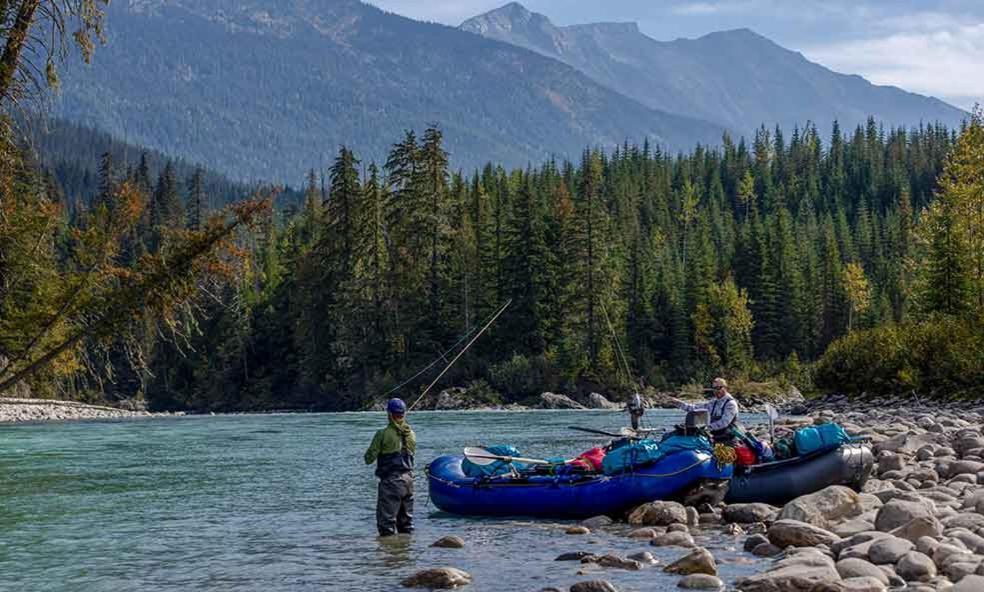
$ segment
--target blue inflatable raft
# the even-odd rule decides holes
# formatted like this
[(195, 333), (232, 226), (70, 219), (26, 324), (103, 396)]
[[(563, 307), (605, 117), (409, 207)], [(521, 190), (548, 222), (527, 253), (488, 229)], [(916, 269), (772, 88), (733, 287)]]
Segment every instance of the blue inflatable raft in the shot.
[(672, 452), (650, 463), (613, 475), (587, 473), (545, 474), (529, 471), (513, 474), (472, 477), (466, 475), (463, 468), (464, 457), (451, 455), (438, 458), (427, 466), (430, 500), (441, 510), (455, 514), (485, 516), (520, 516), (565, 519), (578, 519), (601, 515), (617, 515), (645, 502), (675, 499), (692, 503), (721, 501), (733, 474), (732, 465), (720, 466), (709, 450), (689, 449)]

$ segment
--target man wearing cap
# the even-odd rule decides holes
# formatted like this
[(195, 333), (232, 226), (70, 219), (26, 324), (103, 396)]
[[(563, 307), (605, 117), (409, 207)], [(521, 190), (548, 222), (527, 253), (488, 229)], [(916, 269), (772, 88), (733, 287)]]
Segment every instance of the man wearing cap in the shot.
[(715, 378), (712, 384), (714, 398), (703, 403), (691, 404), (675, 398), (670, 400), (679, 408), (689, 412), (701, 410), (706, 410), (709, 414), (708, 428), (716, 442), (728, 442), (734, 438), (739, 418), (739, 407), (737, 401), (727, 390), (727, 381), (723, 378)]
[(391, 399), (387, 405), (389, 423), (386, 427), (376, 433), (364, 457), (367, 465), (377, 463), (375, 474), (379, 479), (376, 515), (379, 536), (390, 536), (398, 533), (410, 533), (414, 530), (412, 525), (414, 496), (414, 483), (413, 468), (416, 443), (415, 434), (405, 419), (407, 408), (405, 402), (399, 399)]

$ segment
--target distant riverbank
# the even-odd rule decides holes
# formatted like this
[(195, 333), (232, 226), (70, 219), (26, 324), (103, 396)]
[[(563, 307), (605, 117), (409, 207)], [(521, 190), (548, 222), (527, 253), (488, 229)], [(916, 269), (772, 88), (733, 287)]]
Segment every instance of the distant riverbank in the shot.
[(49, 421), (67, 421), (136, 418), (185, 415), (182, 413), (153, 413), (141, 410), (129, 410), (111, 407), (85, 404), (77, 402), (37, 399), (11, 398), (0, 398), (0, 424)]

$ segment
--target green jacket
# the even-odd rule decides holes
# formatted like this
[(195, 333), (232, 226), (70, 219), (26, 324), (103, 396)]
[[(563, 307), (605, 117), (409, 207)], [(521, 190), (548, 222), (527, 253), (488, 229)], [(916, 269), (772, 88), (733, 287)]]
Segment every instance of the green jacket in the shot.
[(368, 465), (378, 461), (376, 475), (382, 477), (395, 473), (412, 471), (416, 444), (416, 437), (410, 425), (405, 421), (399, 424), (391, 420), (387, 426), (376, 433), (364, 456), (365, 462)]

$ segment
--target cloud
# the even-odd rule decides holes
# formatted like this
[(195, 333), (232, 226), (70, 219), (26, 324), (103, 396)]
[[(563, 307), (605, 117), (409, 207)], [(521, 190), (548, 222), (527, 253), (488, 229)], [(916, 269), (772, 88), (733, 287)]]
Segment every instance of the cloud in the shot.
[(910, 15), (896, 18), (895, 26), (904, 25), (907, 30), (884, 34), (877, 37), (817, 46), (802, 51), (808, 57), (838, 71), (861, 74), (876, 84), (895, 85), (914, 92), (948, 98), (966, 109), (984, 98), (984, 23), (968, 24), (947, 15), (939, 15), (935, 20), (928, 16)]

